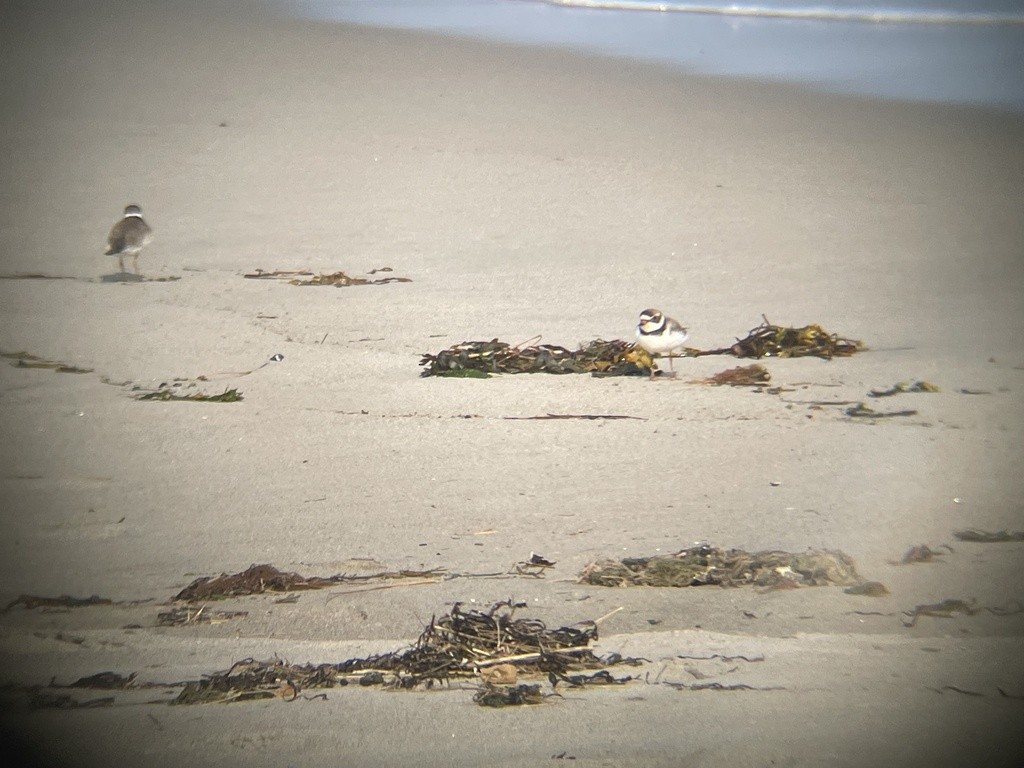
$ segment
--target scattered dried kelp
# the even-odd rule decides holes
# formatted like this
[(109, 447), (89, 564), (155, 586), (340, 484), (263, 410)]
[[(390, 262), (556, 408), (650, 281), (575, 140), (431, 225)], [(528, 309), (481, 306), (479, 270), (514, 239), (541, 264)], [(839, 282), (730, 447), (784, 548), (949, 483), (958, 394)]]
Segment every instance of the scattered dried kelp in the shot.
[[(379, 285), (400, 282), (411, 282), (411, 278), (401, 277), (391, 277), (370, 279), (366, 278), (351, 276), (342, 271), (324, 274), (316, 274), (306, 271), (297, 271), (277, 270), (268, 272), (258, 268), (254, 273), (245, 274), (244, 277), (250, 279), (268, 279), (285, 280), (289, 285), (304, 286), (323, 286), (344, 287), (360, 285)], [(391, 271), (390, 267), (371, 271), (370, 275), (380, 271)]]
[(44, 597), (32, 595), (22, 594), (6, 606), (2, 612), (6, 613), (16, 606), (21, 604), (27, 610), (42, 607), (77, 607), (115, 604), (112, 600), (94, 595), (87, 598), (78, 598), (66, 595), (62, 595), (58, 597)]
[(542, 372), (559, 374), (590, 373), (605, 376), (634, 375), (648, 375), (653, 365), (653, 360), (647, 352), (626, 341), (617, 340), (611, 341), (595, 340), (572, 351), (563, 347), (545, 344), (529, 346), (513, 345), (494, 339), (490, 341), (463, 342), (435, 354), (424, 354), (419, 364), (425, 367), (420, 376), (450, 376), (457, 372), (472, 370), (490, 374), (495, 373), (509, 374)]
[(14, 352), (8, 352), (0, 351), (0, 357), (12, 360), (12, 365), (19, 368), (42, 369), (47, 369), (62, 373), (84, 374), (93, 372), (94, 369), (82, 368), (62, 362), (45, 359), (24, 351)]
[(279, 660), (261, 662), (250, 658), (238, 662), (225, 672), (205, 676), (200, 680), (186, 682), (181, 692), (170, 704), (175, 705), (240, 702), (262, 699), (280, 698), (295, 699), (302, 687), (319, 688), (329, 688), (348, 683), (338, 679), (331, 665), (291, 665)]
[(734, 586), (753, 585), (768, 587), (795, 585), (813, 586), (857, 584), (862, 581), (851, 558), (842, 552), (816, 551), (793, 553), (778, 551), (748, 552), (736, 549), (724, 550), (706, 544), (669, 555), (594, 562), (585, 567), (580, 577), (580, 582), (609, 587), (637, 586), (680, 587), (710, 585)]
[(884, 390), (872, 389), (867, 396), (874, 398), (886, 397), (904, 393), (934, 393), (939, 392), (939, 388), (935, 385), (925, 381), (915, 381), (911, 383), (901, 382), (896, 384), (890, 388)]
[(196, 610), (184, 606), (174, 608), (169, 611), (159, 613), (157, 617), (157, 626), (182, 626), (192, 624), (218, 624), (235, 619), (247, 617), (248, 611), (226, 611), (208, 610), (206, 606)]
[(1011, 532), (1004, 530), (996, 532), (990, 532), (974, 529), (966, 529), (968, 530), (957, 531), (953, 533), (954, 537), (961, 541), (981, 543), (992, 543), (1015, 542), (1024, 541), (1024, 531), (1017, 531)]
[(960, 613), (969, 616), (973, 616), (983, 611), (1002, 617), (1024, 613), (1024, 603), (1018, 600), (1011, 600), (1007, 606), (976, 606), (976, 600), (965, 601), (958, 599), (946, 599), (938, 603), (921, 605), (916, 606), (914, 610), (903, 613), (910, 618), (903, 621), (905, 627), (913, 627), (920, 616), (926, 616), (944, 618), (951, 618), (954, 613)]
[(201, 577), (196, 579), (173, 598), (177, 600), (192, 602), (205, 601), (270, 592), (285, 592), (326, 588), (344, 583), (356, 583), (370, 581), (415, 578), (440, 577), (445, 571), (438, 569), (419, 571), (405, 570), (366, 575), (336, 575), (329, 577), (306, 577), (294, 572), (284, 572), (269, 564), (254, 564), (244, 572)]
[(904, 417), (917, 415), (918, 411), (910, 409), (906, 410), (883, 412), (876, 411), (865, 404), (865, 403), (861, 402), (846, 409), (845, 414), (851, 418), (858, 418), (875, 419), (893, 417)]
[(945, 599), (939, 603), (918, 605), (911, 611), (904, 612), (909, 618), (903, 622), (905, 627), (911, 627), (915, 626), (919, 617), (924, 616), (946, 618), (951, 618), (954, 613), (960, 613), (970, 616), (977, 614), (981, 609), (975, 607), (976, 601), (966, 601), (958, 599)]
[[(489, 341), (467, 341), (434, 354), (426, 353), (421, 358), (422, 376), (475, 376), (497, 373), (590, 373), (595, 376), (648, 375), (657, 372), (651, 355), (631, 342), (595, 340), (574, 350), (554, 345), (512, 345), (493, 338)], [(861, 342), (844, 338), (813, 324), (799, 328), (774, 326), (765, 317), (763, 323), (730, 347), (704, 351), (687, 348), (684, 356), (729, 354), (743, 358), (814, 356), (827, 359), (851, 355), (865, 348)], [(754, 385), (768, 382), (768, 372), (758, 366), (724, 372), (699, 383)]]
[(693, 383), (720, 386), (724, 385), (735, 386), (760, 386), (770, 381), (771, 377), (769, 371), (760, 364), (754, 364), (746, 366), (740, 366), (725, 370), (715, 374), (708, 378), (692, 380), (688, 383)]
[(849, 356), (864, 349), (862, 342), (841, 337), (836, 334), (828, 332), (818, 325), (814, 324), (798, 328), (777, 326), (770, 323), (764, 315), (762, 324), (751, 330), (745, 338), (739, 339), (731, 347), (693, 353), (699, 355), (729, 354), (742, 358), (778, 357), (783, 358), (812, 356), (826, 359)]
[[(613, 655), (605, 659), (598, 658), (588, 646), (597, 639), (597, 622), (549, 630), (541, 620), (515, 617), (514, 613), (526, 604), (506, 601), (495, 604), (488, 611), (464, 610), (458, 602), (444, 617), (432, 619), (414, 645), (400, 651), (320, 665), (292, 665), (278, 659), (263, 662), (247, 659), (232, 666), (229, 670), (187, 683), (174, 703), (185, 704), (239, 701), (280, 696), (283, 689), (291, 692), (290, 699), (306, 688), (329, 688), (354, 682), (363, 685), (383, 685), (406, 689), (477, 677), (484, 668), (513, 664), (517, 674), (545, 674), (553, 685), (561, 682), (578, 686), (593, 682), (609, 682), (603, 677), (587, 679), (570, 677), (572, 673), (620, 664), (639, 664), (640, 660)], [(501, 679), (509, 679), (507, 669)]]
[(135, 396), (135, 399), (145, 401), (181, 401), (231, 403), (243, 400), (243, 394), (236, 389), (229, 389), (218, 395), (208, 395), (198, 391), (187, 394), (182, 394), (171, 387), (164, 387), (159, 390)]

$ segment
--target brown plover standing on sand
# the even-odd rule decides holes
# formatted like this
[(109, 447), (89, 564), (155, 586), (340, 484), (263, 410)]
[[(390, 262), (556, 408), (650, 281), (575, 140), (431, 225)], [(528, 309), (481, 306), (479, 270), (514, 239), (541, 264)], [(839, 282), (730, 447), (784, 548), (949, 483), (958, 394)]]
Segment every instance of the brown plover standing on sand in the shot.
[[(644, 310), (641, 314), (636, 334), (638, 346), (653, 355), (664, 353), (669, 353), (670, 370), (674, 376), (674, 370), (672, 364), (672, 352), (682, 347), (688, 338), (687, 329), (675, 320), (663, 314), (660, 310), (650, 308)], [(653, 378), (654, 372), (652, 368), (651, 377)]]
[(124, 274), (125, 270), (123, 259), (126, 254), (132, 256), (134, 272), (138, 275), (138, 253), (152, 240), (152, 231), (149, 225), (143, 220), (141, 208), (131, 203), (124, 210), (124, 216), (112, 227), (108, 236), (108, 248), (105, 255), (116, 255), (119, 260), (120, 272)]

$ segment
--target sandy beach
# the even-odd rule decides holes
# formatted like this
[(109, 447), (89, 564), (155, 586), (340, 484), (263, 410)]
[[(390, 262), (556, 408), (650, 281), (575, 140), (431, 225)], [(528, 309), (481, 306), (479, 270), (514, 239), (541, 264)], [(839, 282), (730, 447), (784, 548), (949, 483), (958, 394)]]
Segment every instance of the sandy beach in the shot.
[[(101, 596), (114, 604), (67, 608), (14, 606), (0, 615), (2, 727), (27, 764), (62, 766), (561, 766), (731, 766), (1020, 765), (1024, 706), (1024, 542), (963, 543), (954, 531), (1024, 531), (1024, 116), (1007, 112), (831, 96), (778, 85), (691, 76), (648, 64), (409, 32), (281, 19), (246, 3), (89, 2), (67, 8), (46, 2), (8, 4), (1, 30), (0, 349), (89, 371), (71, 374), (0, 359), (0, 608), (23, 596)], [(106, 671), (162, 683), (199, 679), (247, 658), (329, 663), (405, 647), (457, 601), (480, 609), (510, 598), (527, 603), (519, 612), (558, 628), (604, 616), (596, 651), (645, 658), (627, 685), (565, 689), (539, 705), (489, 710), (472, 703), (473, 684), (400, 692), (350, 685), (318, 698), (168, 707), (176, 688), (115, 691), (112, 707), (33, 707), (33, 690)], [(419, 357), (471, 339), (575, 345), (594, 339), (631, 339), (640, 310), (655, 306), (689, 324), (693, 347), (725, 347), (767, 318), (782, 325), (820, 324), (869, 348), (847, 359), (763, 359), (775, 391), (691, 383), (742, 362), (725, 356), (675, 360), (676, 378), (510, 375), (484, 380), (420, 377)], [(594, 560), (670, 554), (699, 542), (747, 550), (841, 550), (888, 596), (848, 596), (842, 588), (596, 587), (577, 579)], [(442, 569), (448, 577), (301, 592), (293, 604), (274, 593), (230, 599), (214, 607), (248, 614), (222, 623), (156, 626), (163, 604), (197, 577), (242, 571), (255, 562), (314, 576)], [(146, 282), (109, 282), (117, 260), (104, 254), (106, 233), (128, 203), (140, 203), (156, 237), (138, 260)], [(411, 280), (334, 289), (243, 278), (259, 268)], [(210, 394), (239, 389), (241, 403), (144, 402), (134, 396), (174, 381)], [(957, 599), (972, 611), (907, 623), (905, 611)], [(534, 552), (557, 564), (538, 579), (507, 572)], [(867, 399), (868, 391), (925, 380), (940, 391)], [(915, 410), (909, 417), (849, 418), (845, 404), (863, 402), (880, 411)], [(931, 563), (896, 564), (917, 544), (937, 552)], [(628, 419), (527, 419), (548, 414), (633, 416)], [(110, 693), (58, 688), (80, 702)], [(696, 682), (720, 682), (727, 690), (682, 688)]]

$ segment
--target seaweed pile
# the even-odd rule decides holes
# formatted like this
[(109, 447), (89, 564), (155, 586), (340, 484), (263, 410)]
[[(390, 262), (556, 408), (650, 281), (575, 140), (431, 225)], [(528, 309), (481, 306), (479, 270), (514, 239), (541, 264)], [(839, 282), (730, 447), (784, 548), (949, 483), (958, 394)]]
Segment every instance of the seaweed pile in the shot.
[(284, 572), (269, 564), (254, 564), (240, 573), (199, 577), (174, 596), (173, 600), (194, 602), (273, 592), (290, 592), (306, 590), (321, 589), (346, 583), (409, 578), (440, 577), (443, 571), (437, 569), (426, 571), (412, 571), (406, 570), (358, 576), (340, 574), (328, 577), (313, 576), (309, 577), (293, 572)]
[(766, 317), (762, 316), (763, 322), (749, 332), (745, 338), (739, 339), (730, 347), (695, 353), (699, 355), (730, 354), (739, 358), (752, 358), (773, 357), (784, 358), (813, 356), (825, 359), (850, 356), (864, 348), (862, 342), (841, 337), (825, 330), (819, 325), (813, 324), (798, 328), (778, 326), (770, 323)]
[[(638, 665), (641, 661), (612, 654), (602, 660), (588, 646), (598, 638), (597, 621), (578, 626), (549, 629), (541, 620), (514, 617), (516, 610), (526, 605), (509, 600), (496, 603), (488, 611), (466, 610), (458, 602), (441, 618), (433, 618), (413, 645), (400, 651), (343, 661), (338, 663), (293, 665), (278, 659), (267, 661), (242, 660), (228, 670), (186, 683), (174, 704), (214, 703), (278, 697), (294, 699), (305, 689), (330, 688), (356, 683), (365, 686), (381, 685), (399, 689), (428, 688), (457, 679), (479, 678), (481, 669), (497, 665), (514, 665), (519, 673), (545, 675), (553, 685), (617, 684), (627, 682), (631, 677), (615, 678), (604, 667), (620, 664)], [(516, 699), (505, 703), (532, 703), (529, 697), (490, 686), (486, 689)], [(485, 705), (494, 706), (494, 701), (477, 701)]]
[(599, 586), (615, 587), (634, 586), (679, 587), (711, 585), (732, 586), (752, 585), (774, 588), (798, 586), (850, 585), (862, 582), (851, 557), (841, 552), (811, 550), (800, 553), (777, 551), (748, 552), (740, 549), (725, 550), (707, 545), (701, 545), (669, 555), (597, 561), (586, 566), (580, 576), (581, 582)]
[[(555, 345), (512, 345), (493, 338), (489, 341), (466, 341), (434, 354), (425, 353), (420, 360), (421, 376), (482, 377), (497, 373), (590, 373), (595, 376), (650, 375), (656, 368), (651, 355), (631, 342), (620, 340), (606, 341), (599, 338), (573, 350)], [(775, 326), (764, 317), (762, 324), (751, 330), (747, 336), (728, 347), (704, 351), (687, 347), (683, 356), (730, 355), (740, 358), (778, 357), (783, 358), (812, 356), (827, 359), (849, 356), (865, 348), (860, 341), (843, 338), (814, 324), (798, 328)]]
[(559, 374), (588, 373), (606, 376), (629, 375), (645, 375), (652, 369), (653, 361), (649, 354), (631, 343), (620, 340), (607, 341), (598, 339), (581, 346), (574, 351), (560, 346), (544, 344), (531, 346), (513, 345), (494, 339), (490, 341), (462, 342), (436, 354), (424, 354), (420, 362), (424, 369), (420, 376), (464, 376), (468, 370), (485, 373), (531, 373), (542, 372)]

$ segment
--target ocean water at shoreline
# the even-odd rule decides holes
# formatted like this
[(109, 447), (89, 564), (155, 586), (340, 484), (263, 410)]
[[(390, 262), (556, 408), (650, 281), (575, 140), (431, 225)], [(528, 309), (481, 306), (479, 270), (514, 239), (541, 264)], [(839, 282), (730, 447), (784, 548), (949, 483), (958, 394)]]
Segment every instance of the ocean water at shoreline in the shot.
[(272, 0), (272, 9), (302, 18), (431, 31), (490, 40), (577, 49), (593, 53), (647, 60), (706, 74), (796, 83), (824, 91), (898, 99), (984, 106), (1024, 111), (1024, 0), (854, 0), (828, 3), (803, 0), (660, 2), (656, 0)]

